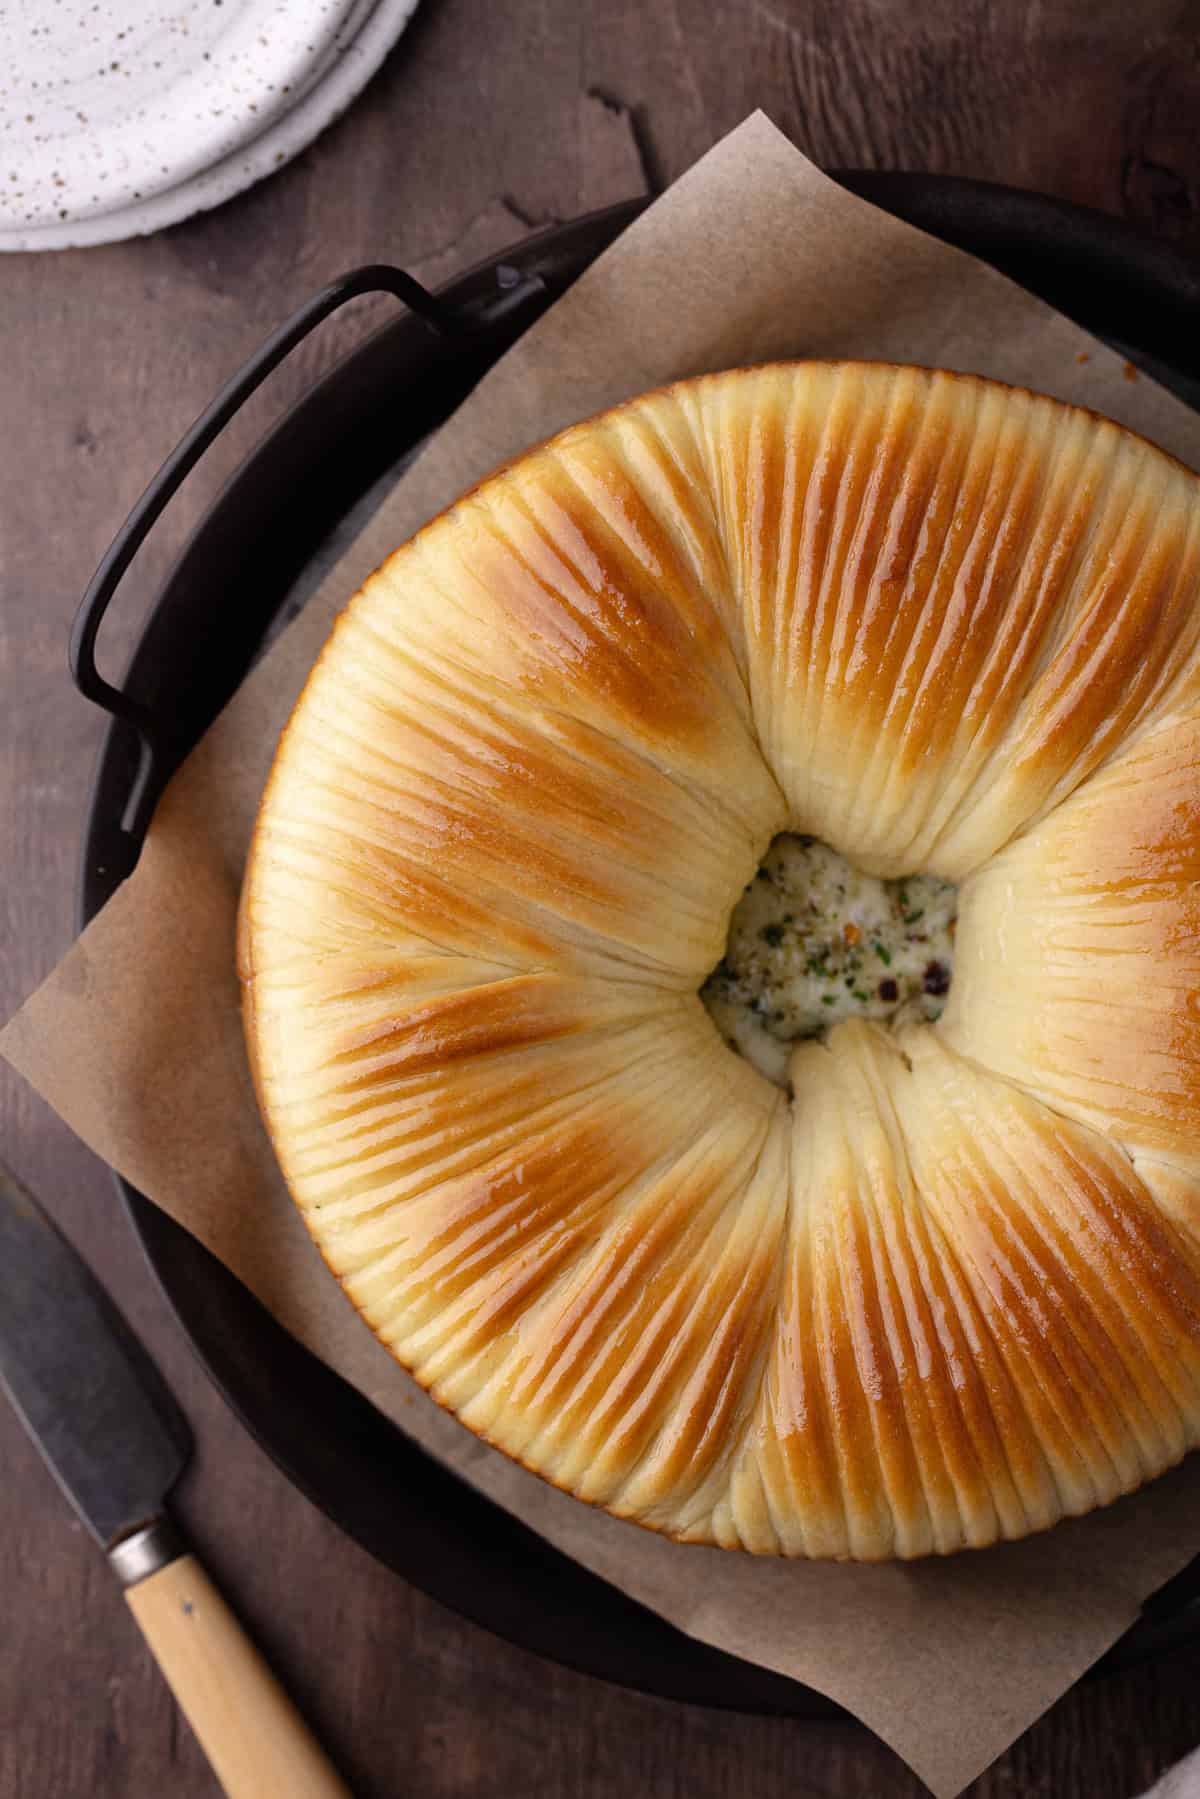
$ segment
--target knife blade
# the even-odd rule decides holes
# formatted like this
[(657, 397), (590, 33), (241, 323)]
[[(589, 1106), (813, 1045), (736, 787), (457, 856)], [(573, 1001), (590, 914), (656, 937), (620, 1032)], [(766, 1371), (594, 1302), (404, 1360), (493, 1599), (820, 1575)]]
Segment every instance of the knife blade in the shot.
[(191, 1455), (191, 1436), (185, 1417), (155, 1365), (103, 1287), (30, 1193), (0, 1163), (0, 1382), (56, 1480), (125, 1586), (128, 1603), (227, 1795), (234, 1799), (348, 1799), (350, 1793), (168, 1516), (165, 1502)]
[(103, 1288), (34, 1199), (6, 1171), (0, 1170), (0, 1380), (44, 1459), (87, 1528), (105, 1552), (163, 1514), (165, 1500), (191, 1456), (191, 1435), (183, 1414), (154, 1365)]

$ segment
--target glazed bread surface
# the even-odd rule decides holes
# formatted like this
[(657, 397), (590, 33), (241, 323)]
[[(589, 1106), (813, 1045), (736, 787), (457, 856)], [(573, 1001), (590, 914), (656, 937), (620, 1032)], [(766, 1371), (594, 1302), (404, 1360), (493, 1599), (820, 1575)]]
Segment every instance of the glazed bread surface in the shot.
[[(914, 1556), (1015, 1538), (1116, 1498), (1175, 1462), (1200, 1439), (1200, 501), (1194, 475), (1107, 420), (980, 379), (883, 365), (807, 363), (705, 377), (633, 401), (530, 452), (435, 519), (373, 575), (340, 618), (284, 734), (260, 814), (243, 895), (240, 950), (248, 1039), (262, 1108), (288, 1185), (330, 1267), (392, 1354), (475, 1433), (577, 1496), (676, 1537), (765, 1553), (864, 1559)], [(961, 885), (954, 981), (942, 1020), (900, 1031), (852, 1020), (794, 1049), (785, 1093), (722, 1043), (697, 991), (723, 953), (731, 911), (776, 833), (810, 833), (871, 874), (932, 873)]]

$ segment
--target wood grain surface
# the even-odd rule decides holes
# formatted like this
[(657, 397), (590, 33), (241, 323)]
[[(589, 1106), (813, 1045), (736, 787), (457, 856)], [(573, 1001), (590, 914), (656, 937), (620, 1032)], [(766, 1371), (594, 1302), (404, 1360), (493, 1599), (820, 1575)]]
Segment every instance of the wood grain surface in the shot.
[[(413, 25), (363, 98), (301, 158), (247, 196), (144, 242), (0, 262), (0, 1014), (7, 1015), (71, 941), (79, 829), (102, 720), (73, 693), (63, 663), (68, 621), (93, 564), (144, 482), (221, 381), (285, 312), (343, 266), (387, 258), (437, 281), (538, 225), (668, 182), (754, 106), (763, 106), (818, 162), (954, 172), (1036, 188), (1123, 214), (1200, 251), (1200, 8), (1190, 0), (831, 0), (423, 0)], [(920, 1784), (861, 1728), (720, 1715), (639, 1697), (548, 1665), (462, 1622), (376, 1566), (286, 1483), (213, 1393), (141, 1263), (104, 1171), (8, 1070), (0, 1070), (0, 1151), (53, 1208), (150, 1344), (192, 1419), (199, 1447), (179, 1507), (202, 1553), (363, 1797), (688, 1795), (690, 1799), (842, 1799), (921, 1793)], [(0, 1799), (200, 1799), (218, 1790), (109, 1577), (5, 1407), (0, 1410)], [(1200, 1653), (1192, 1650), (1070, 1693), (971, 1790), (978, 1796), (1126, 1799), (1200, 1739)], [(347, 348), (382, 303), (327, 326), (261, 395), (151, 539), (105, 639), (105, 662), (119, 668), (145, 606), (205, 501), (268, 421)]]

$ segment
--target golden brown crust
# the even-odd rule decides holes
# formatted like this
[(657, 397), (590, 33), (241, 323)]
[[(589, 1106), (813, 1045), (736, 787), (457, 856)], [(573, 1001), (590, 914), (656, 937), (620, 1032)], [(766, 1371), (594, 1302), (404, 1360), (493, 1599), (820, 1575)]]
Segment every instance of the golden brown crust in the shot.
[(810, 1103), (796, 1112), (789, 1284), (761, 1409), (759, 1440), (771, 1448), (761, 1474), (774, 1518), (787, 1521), (783, 1547), (794, 1553), (909, 1556), (1020, 1535), (1113, 1498), (1168, 1465), (1193, 1444), (1200, 1393), (1200, 1255), (1164, 1218), (1128, 1159), (1091, 1133), (953, 1054), (928, 1030), (915, 1030), (899, 1044), (874, 1026), (843, 1025), (825, 1049), (805, 1049), (795, 1079)]
[[(389, 559), (341, 617), (286, 730), (260, 815), (243, 895), (239, 950), (255, 1085), (288, 1182), (323, 1254), (383, 1342), (477, 1433), (569, 1491), (680, 1538), (792, 1555), (905, 1557), (1015, 1537), (1112, 1498), (1174, 1462), (1200, 1434), (1200, 1041), (1197, 1036), (1200, 508), (1195, 477), (1106, 420), (973, 378), (879, 365), (798, 363), (681, 383), (575, 428), (484, 482)], [(905, 1039), (850, 1024), (794, 1057), (792, 1106), (720, 1044), (695, 991), (723, 949), (729, 911), (773, 834), (784, 827), (817, 833), (867, 869), (964, 879), (955, 988), (943, 1026)]]
[(1044, 1097), (1052, 1106), (1135, 1149), (1158, 1154), (1200, 1175), (1200, 728), (1200, 710), (1184, 696), (1184, 704), (1140, 733), (1047, 819), (1014, 842), (968, 883), (962, 896), (961, 923), (969, 944), (992, 945), (992, 953), (961, 960), (944, 1026), (948, 1039)]

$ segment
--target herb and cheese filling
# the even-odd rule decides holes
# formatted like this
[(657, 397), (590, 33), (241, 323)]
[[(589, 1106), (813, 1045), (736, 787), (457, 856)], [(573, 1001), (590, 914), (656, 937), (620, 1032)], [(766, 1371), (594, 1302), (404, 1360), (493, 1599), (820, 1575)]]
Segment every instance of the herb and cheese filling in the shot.
[(886, 880), (860, 873), (832, 848), (810, 837), (787, 833), (774, 838), (763, 863), (732, 913), (726, 953), (701, 990), (701, 997), (726, 1041), (776, 1084), (786, 1085), (791, 1046), (797, 1039), (818, 1037), (837, 1021), (854, 1016), (899, 1024), (938, 1018), (951, 980), (957, 888), (930, 875)]

